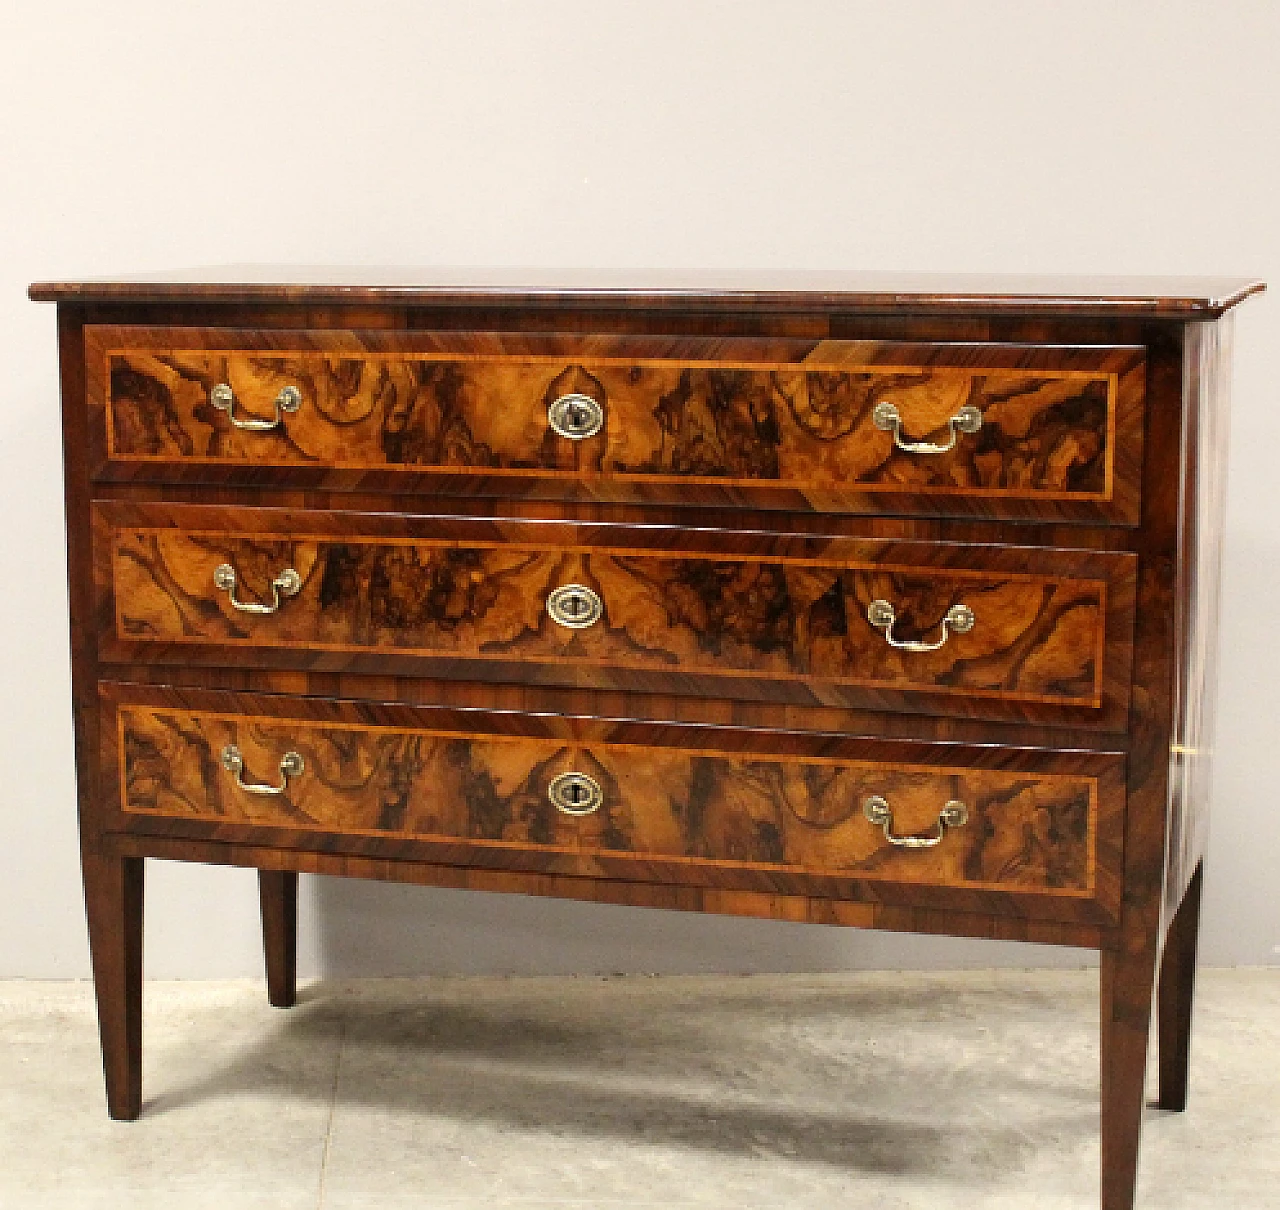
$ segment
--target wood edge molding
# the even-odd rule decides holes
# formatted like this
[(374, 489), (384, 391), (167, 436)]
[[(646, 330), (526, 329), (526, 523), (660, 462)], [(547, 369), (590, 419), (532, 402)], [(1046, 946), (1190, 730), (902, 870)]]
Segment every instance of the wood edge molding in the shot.
[(376, 269), (319, 271), (302, 267), (242, 266), (127, 279), (35, 282), (28, 288), (28, 298), (38, 302), (161, 303), (181, 298), (224, 304), (283, 303), (306, 305), (429, 305), (452, 307), (507, 305), (553, 309), (644, 308), (714, 312), (751, 311), (1065, 316), (1079, 315), (1187, 319), (1214, 318), (1266, 287), (1259, 279), (1230, 279), (953, 276), (819, 271), (779, 274), (765, 271), (725, 274), (672, 271), (543, 271), (424, 270), (416, 280)]
[(208, 864), (361, 878), (451, 889), (497, 891), (611, 904), (763, 918), (796, 923), (812, 923), (1001, 940), (1013, 940), (1101, 949), (1114, 943), (1114, 929), (1107, 926), (868, 903), (838, 902), (809, 896), (676, 885), (663, 885), (571, 875), (490, 870), (302, 850), (287, 850), (225, 842), (112, 833), (103, 838), (106, 852), (117, 857), (142, 856), (164, 860), (193, 860)]

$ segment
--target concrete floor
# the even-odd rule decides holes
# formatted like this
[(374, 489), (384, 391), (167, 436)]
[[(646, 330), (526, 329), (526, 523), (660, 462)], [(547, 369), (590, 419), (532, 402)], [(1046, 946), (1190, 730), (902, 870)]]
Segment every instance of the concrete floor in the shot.
[[(1096, 974), (1082, 971), (806, 976), (397, 980), (311, 986), (293, 1011), (270, 1010), (262, 986), (248, 982), (147, 984), (146, 1105), (139, 1123), (113, 1124), (105, 1116), (90, 989), (85, 984), (0, 982), (0, 1208), (183, 1210), (378, 1210), (656, 1206), (746, 1210), (1090, 1208), (1098, 1205)], [(1204, 971), (1197, 1004), (1191, 1107), (1184, 1116), (1147, 1111), (1139, 1205), (1160, 1210), (1280, 1207), (1280, 970)]]

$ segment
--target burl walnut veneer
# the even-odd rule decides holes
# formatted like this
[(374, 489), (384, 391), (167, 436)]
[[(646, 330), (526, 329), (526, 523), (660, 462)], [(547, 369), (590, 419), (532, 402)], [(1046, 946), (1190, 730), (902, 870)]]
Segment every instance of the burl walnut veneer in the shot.
[(293, 1003), (298, 871), (860, 926), (1087, 946), (1101, 951), (1102, 1207), (1133, 1206), (1149, 1021), (1158, 1003), (1161, 1106), (1184, 1107), (1212, 725), (1218, 561), (1232, 307), (1261, 286), (1208, 280), (947, 279), (905, 275), (371, 273), (239, 270), (33, 286), (32, 298), (58, 302), (82, 858), (110, 1115), (140, 1113), (143, 859), (151, 857), (258, 867), (270, 1002)]

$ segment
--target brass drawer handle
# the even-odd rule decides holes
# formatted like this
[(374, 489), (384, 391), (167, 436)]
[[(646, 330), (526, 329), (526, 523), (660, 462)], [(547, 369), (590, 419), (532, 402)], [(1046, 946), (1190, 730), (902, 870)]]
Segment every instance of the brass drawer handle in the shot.
[(227, 592), (232, 606), (239, 611), (261, 615), (272, 614), (278, 611), (282, 604), (282, 597), (291, 597), (301, 590), (302, 583), (299, 573), (292, 568), (286, 568), (270, 582), (274, 599), (270, 605), (237, 600), (235, 593), (237, 574), (231, 564), (221, 564), (214, 570), (213, 581), (217, 589)]
[(560, 626), (572, 629), (585, 629), (595, 624), (603, 614), (603, 602), (599, 595), (587, 586), (571, 584), (557, 588), (548, 595), (546, 606), (549, 616)]
[(224, 768), (235, 776), (237, 786), (244, 791), (257, 795), (268, 796), (282, 795), (287, 791), (289, 778), (299, 776), (304, 772), (305, 764), (302, 756), (297, 751), (288, 751), (281, 758), (278, 766), (281, 776), (281, 783), (277, 785), (250, 783), (243, 779), (244, 762), (241, 752), (235, 744), (227, 744), (221, 752), (221, 762)]
[(940, 454), (948, 452), (954, 448), (961, 433), (970, 434), (977, 432), (983, 425), (983, 413), (973, 405), (963, 405), (947, 422), (950, 434), (948, 441), (944, 444), (904, 441), (902, 437), (902, 419), (897, 407), (889, 401), (883, 401), (874, 408), (872, 415), (873, 422), (878, 429), (892, 432), (894, 445), (905, 452), (923, 454)]
[(584, 440), (597, 434), (604, 424), (604, 410), (602, 405), (592, 397), (576, 392), (557, 397), (548, 407), (548, 423), (557, 434), (569, 440)]
[(928, 835), (895, 835), (892, 830), (892, 810), (887, 800), (880, 796), (871, 796), (864, 801), (864, 814), (871, 823), (882, 827), (884, 835), (891, 845), (907, 849), (925, 849), (935, 847), (943, 840), (946, 829), (963, 826), (968, 820), (968, 808), (964, 802), (957, 800), (948, 801), (939, 813), (935, 833)]
[(950, 631), (961, 635), (972, 629), (976, 621), (973, 610), (963, 604), (957, 604), (949, 608), (941, 623), (941, 637), (933, 643), (916, 640), (899, 640), (894, 638), (892, 631), (896, 618), (894, 607), (886, 600), (878, 599), (871, 602), (867, 611), (867, 618), (872, 626), (884, 632), (886, 641), (893, 647), (902, 650), (919, 653), (938, 650), (946, 643)]
[(258, 432), (270, 431), (282, 426), (284, 413), (293, 413), (299, 410), (302, 400), (301, 393), (297, 387), (289, 385), (281, 389), (274, 402), (275, 416), (270, 420), (251, 417), (244, 419), (235, 417), (235, 396), (231, 387), (225, 383), (214, 386), (210, 393), (210, 401), (214, 407), (226, 411), (232, 425), (243, 430)]
[(592, 814), (603, 804), (604, 799), (601, 787), (594, 779), (583, 773), (574, 771), (560, 774), (551, 781), (548, 788), (548, 797), (557, 810), (566, 815), (581, 816)]

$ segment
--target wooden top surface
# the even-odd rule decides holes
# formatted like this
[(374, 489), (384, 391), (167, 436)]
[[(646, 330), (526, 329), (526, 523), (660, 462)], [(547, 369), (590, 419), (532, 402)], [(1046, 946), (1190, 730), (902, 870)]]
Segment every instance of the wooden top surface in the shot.
[(1251, 278), (997, 275), (828, 270), (776, 270), (405, 268), (235, 265), (75, 281), (35, 283), (28, 292), (34, 301), (155, 303), (187, 300), (214, 303), (384, 304), (495, 305), (600, 308), (660, 307), (704, 311), (732, 311), (747, 308), (781, 311), (1100, 315), (1212, 318), (1266, 287)]

